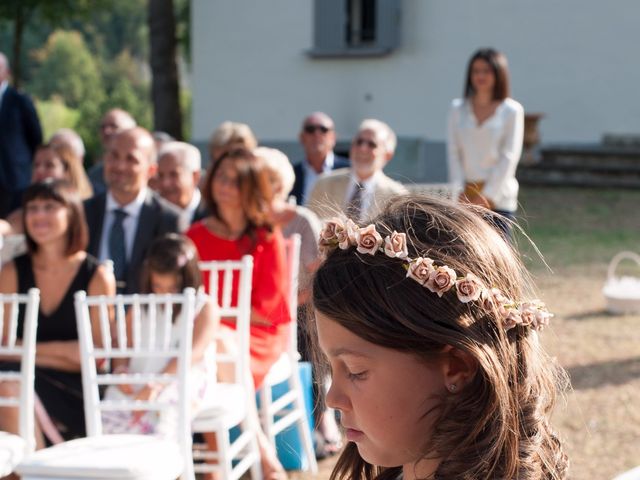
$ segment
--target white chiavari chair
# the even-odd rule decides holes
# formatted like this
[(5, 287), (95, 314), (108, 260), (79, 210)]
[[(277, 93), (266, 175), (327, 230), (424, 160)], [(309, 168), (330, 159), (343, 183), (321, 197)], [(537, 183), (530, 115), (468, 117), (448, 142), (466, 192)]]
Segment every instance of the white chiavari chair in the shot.
[[(124, 479), (131, 480), (194, 480), (191, 445), (189, 384), (190, 380), (192, 337), (196, 297), (194, 288), (187, 288), (182, 294), (144, 295), (88, 296), (82, 291), (75, 294), (75, 305), (79, 336), (87, 437), (69, 441), (35, 452), (18, 466), (16, 470), (23, 480), (83, 479), (90, 480)], [(122, 434), (105, 434), (102, 430), (102, 414), (107, 411), (156, 411), (173, 409), (177, 419), (176, 438), (163, 438), (154, 435)], [(146, 402), (133, 399), (110, 400), (100, 396), (100, 389), (105, 386), (125, 384), (143, 385), (148, 383), (176, 384), (178, 391), (178, 402), (171, 401), (159, 396)], [(122, 372), (104, 373), (96, 366), (122, 359), (134, 358), (166, 360), (177, 359), (176, 373), (134, 373)], [(174, 323), (177, 330), (177, 339), (171, 337)], [(127, 326), (128, 315), (131, 327)]]
[[(312, 438), (305, 407), (303, 388), (300, 380), (298, 364), (299, 356), (297, 345), (297, 308), (298, 284), (301, 238), (299, 234), (295, 234), (285, 240), (285, 252), (289, 281), (290, 292), (289, 299), (290, 304), (291, 326), (290, 337), (287, 349), (269, 371), (259, 392), (260, 400), (259, 413), (263, 430), (274, 447), (276, 446), (276, 436), (295, 423), (306, 458), (304, 468), (315, 474), (318, 470)], [(274, 386), (286, 383), (286, 392), (274, 400)]]
[[(238, 261), (203, 261), (198, 264), (208, 283), (209, 296), (219, 305), (219, 312), (222, 319), (232, 319), (235, 323), (233, 343), (235, 348), (228, 351), (218, 351), (216, 356), (218, 367), (226, 364), (232, 368), (234, 373), (234, 383), (218, 383), (216, 398), (211, 406), (205, 404), (192, 423), (192, 430), (197, 433), (215, 433), (218, 450), (212, 451), (205, 444), (195, 445), (193, 450), (194, 468), (197, 473), (219, 472), (224, 480), (237, 480), (250, 469), (253, 480), (261, 480), (260, 457), (256, 432), (259, 427), (251, 417), (250, 395), (253, 395), (253, 388), (248, 378), (250, 355), (249, 351), (251, 310), (251, 298), (253, 267), (253, 258), (247, 255)], [(234, 288), (237, 284), (237, 301), (234, 305)], [(231, 432), (234, 427), (239, 432), (232, 437)]]
[[(12, 473), (19, 462), (35, 450), (34, 417), (35, 346), (40, 295), (39, 289), (33, 288), (26, 294), (0, 294), (0, 362), (7, 361), (13, 362), (17, 360), (20, 366), (20, 371), (0, 371), (0, 383), (6, 382), (17, 383), (17, 390), (13, 388), (6, 390), (16, 392), (17, 396), (10, 395), (4, 396), (0, 393), (0, 407), (7, 408), (18, 408), (18, 435), (0, 431), (0, 478)], [(19, 332), (19, 311), (20, 307), (24, 308), (23, 332)]]

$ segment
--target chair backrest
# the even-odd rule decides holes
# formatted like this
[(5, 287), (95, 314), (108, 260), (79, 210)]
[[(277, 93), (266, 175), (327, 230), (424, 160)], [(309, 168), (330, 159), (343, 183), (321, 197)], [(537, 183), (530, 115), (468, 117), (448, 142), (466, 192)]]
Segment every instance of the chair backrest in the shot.
[(251, 298), (253, 271), (253, 257), (249, 255), (244, 255), (241, 260), (203, 261), (199, 262), (199, 267), (205, 280), (207, 291), (212, 301), (218, 304), (221, 319), (235, 321), (235, 342), (238, 348), (237, 352), (217, 352), (216, 359), (217, 363), (229, 363), (233, 365), (236, 382), (240, 382), (248, 371), (251, 312)]
[[(178, 429), (177, 436), (185, 459), (191, 459), (190, 404), (190, 380), (192, 337), (195, 312), (196, 294), (194, 288), (187, 288), (181, 294), (143, 295), (87, 296), (83, 290), (75, 293), (75, 307), (79, 338), (87, 436), (102, 435), (101, 412), (109, 410), (158, 410), (178, 408)], [(114, 401), (100, 399), (99, 387), (119, 384), (142, 385), (150, 382), (165, 383), (176, 383), (179, 394), (178, 406), (159, 397), (153, 401), (143, 402), (131, 400)], [(151, 373), (99, 373), (96, 365), (103, 365), (116, 359), (137, 359), (157, 359), (166, 362), (177, 358), (177, 369), (175, 374)], [(177, 334), (172, 338), (174, 327)]]
[(297, 362), (298, 351), (297, 353), (297, 321), (299, 277), (300, 260), (301, 238), (301, 234), (294, 234), (284, 240), (286, 267), (287, 265), (287, 275), (289, 282), (290, 293), (289, 294), (289, 299), (291, 322), (291, 327), (289, 343), (289, 354), (294, 356)]
[[(34, 393), (36, 336), (40, 296), (38, 288), (32, 288), (25, 294), (0, 294), (0, 361), (5, 357), (20, 358), (20, 372), (0, 372), (0, 381), (19, 381), (20, 389), (19, 397), (0, 397), (0, 406), (7, 407), (19, 407), (19, 434), (26, 442), (26, 454), (35, 450), (34, 421)], [(18, 321), (19, 310), (22, 305), (24, 309), (24, 319), (21, 340), (19, 343)]]

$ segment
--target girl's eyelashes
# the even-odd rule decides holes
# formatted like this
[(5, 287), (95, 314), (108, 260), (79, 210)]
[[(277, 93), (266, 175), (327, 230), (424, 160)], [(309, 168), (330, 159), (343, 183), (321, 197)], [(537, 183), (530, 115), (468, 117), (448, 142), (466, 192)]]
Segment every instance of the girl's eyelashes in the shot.
[(354, 372), (347, 372), (347, 375), (350, 380), (355, 381), (365, 380), (367, 377), (368, 372), (365, 370), (366, 371)]

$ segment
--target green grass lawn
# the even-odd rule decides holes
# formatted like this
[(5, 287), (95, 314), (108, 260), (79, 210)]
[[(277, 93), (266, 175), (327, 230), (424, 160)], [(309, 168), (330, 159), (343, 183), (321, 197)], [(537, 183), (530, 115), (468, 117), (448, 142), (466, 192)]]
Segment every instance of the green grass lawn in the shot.
[[(604, 190), (569, 188), (525, 187), (521, 189), (518, 219), (523, 230), (537, 246), (551, 269), (581, 265), (608, 263), (615, 254), (622, 250), (630, 250), (640, 253), (640, 191), (630, 190)], [(523, 235), (519, 235), (518, 245), (530, 268), (535, 271), (544, 266), (542, 262), (536, 255), (535, 251)]]

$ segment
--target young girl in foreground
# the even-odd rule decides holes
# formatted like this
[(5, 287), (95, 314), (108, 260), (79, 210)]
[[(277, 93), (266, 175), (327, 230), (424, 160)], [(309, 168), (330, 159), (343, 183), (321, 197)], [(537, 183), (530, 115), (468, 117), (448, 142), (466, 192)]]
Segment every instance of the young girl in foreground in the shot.
[[(149, 250), (143, 266), (141, 289), (143, 293), (167, 294), (180, 293), (188, 286), (200, 290), (202, 285), (198, 262), (198, 257), (192, 242), (185, 237), (175, 234), (168, 234), (155, 240)], [(196, 414), (205, 397), (212, 395), (215, 383), (215, 353), (213, 340), (218, 323), (218, 316), (201, 289), (197, 296), (196, 315), (194, 321), (192, 356), (192, 417)], [(171, 416), (164, 412), (149, 411), (143, 414), (119, 411), (105, 411), (103, 415), (103, 430), (107, 433), (155, 433), (169, 438), (174, 435), (177, 427), (177, 416)], [(178, 401), (178, 391), (175, 384), (165, 385), (153, 384), (140, 387), (127, 385), (111, 386), (107, 389), (106, 397), (115, 400), (127, 396), (133, 396), (140, 401), (147, 401), (161, 396)], [(123, 365), (118, 365), (115, 369), (125, 369), (131, 372), (145, 373), (162, 371), (168, 373), (174, 373), (177, 367), (175, 358), (168, 363), (159, 363), (157, 358), (135, 358)], [(162, 329), (156, 328), (156, 341), (161, 343), (163, 336)], [(177, 327), (175, 324), (171, 339), (176, 340)], [(147, 324), (142, 322), (143, 333)], [(146, 341), (155, 341), (148, 337)]]
[(538, 332), (551, 318), (543, 303), (532, 299), (524, 269), (512, 249), (475, 209), (420, 196), (406, 196), (393, 201), (370, 225), (361, 229), (351, 222), (330, 221), (321, 234), (321, 245), (328, 256), (315, 275), (313, 293), (318, 343), (332, 370), (332, 384), (327, 396), (327, 405), (339, 410), (348, 443), (335, 467), (331, 479), (474, 479), (566, 479), (567, 459), (549, 421), (557, 392), (566, 378), (541, 347)]

